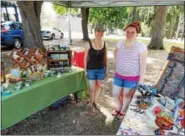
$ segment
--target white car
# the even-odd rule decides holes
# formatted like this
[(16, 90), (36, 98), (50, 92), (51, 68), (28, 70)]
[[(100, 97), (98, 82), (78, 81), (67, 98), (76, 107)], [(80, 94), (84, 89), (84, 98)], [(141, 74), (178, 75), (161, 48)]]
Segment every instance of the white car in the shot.
[(41, 30), (42, 36), (42, 38), (45, 39), (52, 39), (52, 40), (56, 38), (63, 38), (64, 37), (64, 33), (60, 32), (62, 31), (56, 28), (51, 28), (53, 29), (49, 28), (44, 28)]

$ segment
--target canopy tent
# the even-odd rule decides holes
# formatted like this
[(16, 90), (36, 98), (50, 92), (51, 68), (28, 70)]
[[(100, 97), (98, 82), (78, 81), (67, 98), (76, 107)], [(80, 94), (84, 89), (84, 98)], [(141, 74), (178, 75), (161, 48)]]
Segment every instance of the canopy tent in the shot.
[[(102, 1), (96, 0), (85, 0), (83, 1), (77, 0), (75, 1), (51, 1), (55, 4), (56, 4), (70, 8), (74, 8), (91, 7), (113, 7), (130, 6), (146, 6), (163, 5), (171, 6), (174, 5), (181, 5), (185, 4), (184, 0), (100, 0)], [(70, 16), (68, 16), (69, 18), (69, 44), (71, 44), (71, 29), (70, 20)], [(70, 10), (67, 11), (69, 11), (68, 14), (69, 15)]]
[(83, 1), (77, 0), (75, 1), (53, 1), (53, 3), (61, 5), (67, 7), (75, 8), (88, 7), (112, 7), (129, 6), (145, 6), (162, 5), (182, 5), (184, 4), (184, 0), (100, 0), (102, 1), (98, 0), (85, 0)]

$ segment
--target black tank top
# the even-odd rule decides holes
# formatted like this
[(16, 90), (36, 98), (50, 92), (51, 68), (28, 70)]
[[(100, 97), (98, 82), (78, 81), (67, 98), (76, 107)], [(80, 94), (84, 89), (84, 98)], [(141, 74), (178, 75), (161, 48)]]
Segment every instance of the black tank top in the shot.
[(101, 50), (97, 50), (92, 47), (92, 44), (90, 40), (89, 39), (90, 48), (88, 54), (87, 69), (100, 69), (105, 67), (105, 52), (106, 50), (105, 43), (104, 41), (104, 46)]

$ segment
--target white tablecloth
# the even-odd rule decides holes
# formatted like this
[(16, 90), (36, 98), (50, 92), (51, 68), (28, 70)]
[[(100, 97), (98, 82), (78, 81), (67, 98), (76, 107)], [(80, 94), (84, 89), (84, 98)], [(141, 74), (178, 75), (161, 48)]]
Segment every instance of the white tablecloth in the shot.
[[(122, 122), (121, 123), (116, 135), (120, 135), (124, 134), (122, 132), (123, 128), (124, 130), (128, 128), (131, 128), (126, 124), (128, 124), (128, 120), (129, 121), (135, 122), (132, 127), (133, 129), (135, 126), (138, 131), (140, 135), (155, 135), (154, 130), (158, 129), (159, 128), (155, 123), (155, 117), (152, 113), (152, 108), (147, 109), (146, 111), (147, 112), (143, 114), (137, 113), (132, 110), (129, 110), (134, 108), (136, 107), (130, 106), (131, 105), (135, 105), (135, 103), (136, 97), (140, 94), (137, 90), (136, 92), (129, 106), (125, 116)], [(165, 129), (165, 133), (166, 135), (170, 132), (177, 133), (177, 129), (174, 125), (173, 130), (167, 131)], [(184, 134), (182, 131), (180, 134), (184, 135)], [(144, 124), (143, 128), (142, 125), (143, 124)], [(137, 126), (138, 124), (139, 128)], [(142, 124), (140, 124), (141, 122)]]

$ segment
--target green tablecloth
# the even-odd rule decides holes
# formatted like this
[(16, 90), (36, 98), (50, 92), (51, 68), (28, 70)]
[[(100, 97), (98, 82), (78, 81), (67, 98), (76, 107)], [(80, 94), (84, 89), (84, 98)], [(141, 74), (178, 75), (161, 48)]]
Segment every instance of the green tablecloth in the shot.
[(8, 96), (3, 96), (1, 101), (2, 103), (2, 129), (8, 128), (9, 127), (28, 117), (34, 113), (35, 113), (49, 106), (55, 102), (63, 97), (75, 92), (82, 90), (87, 90), (87, 83), (83, 69), (75, 67), (75, 71), (71, 73), (67, 73), (63, 74), (60, 78), (55, 77), (51, 77), (45, 78), (43, 80), (33, 83), (31, 86), (23, 88), (22, 90), (14, 92), (12, 95)]

